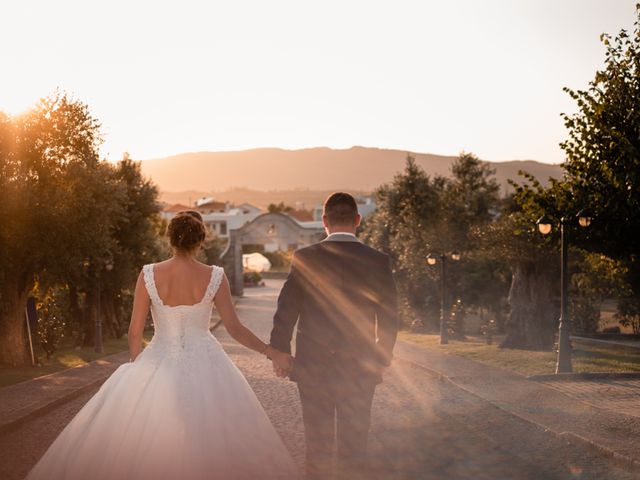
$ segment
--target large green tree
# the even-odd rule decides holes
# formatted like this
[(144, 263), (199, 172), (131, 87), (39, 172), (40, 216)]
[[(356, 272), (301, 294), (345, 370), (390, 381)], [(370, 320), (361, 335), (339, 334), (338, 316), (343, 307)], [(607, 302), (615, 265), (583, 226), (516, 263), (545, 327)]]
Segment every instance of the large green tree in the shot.
[(449, 253), (454, 250), (462, 251), (464, 261), (449, 268), (448, 281), (449, 301), (460, 298), (466, 303), (478, 304), (485, 298), (470, 289), (478, 286), (478, 276), (470, 275), (484, 269), (484, 282), (492, 276), (492, 270), (467, 254), (473, 249), (475, 240), (471, 230), (490, 221), (497, 212), (499, 188), (488, 165), (472, 154), (462, 153), (452, 166), (452, 177), (429, 176), (408, 156), (404, 172), (396, 175), (393, 181), (380, 187), (376, 192), (377, 198), (376, 212), (366, 220), (363, 230), (364, 240), (390, 253), (393, 261), (405, 321), (436, 322), (440, 298), (439, 269), (428, 266), (425, 261), (428, 254)]
[(19, 364), (26, 360), (26, 351), (23, 339), (24, 305), (37, 273), (48, 269), (55, 270), (63, 266), (69, 245), (64, 241), (79, 230), (80, 225), (70, 225), (69, 212), (65, 207), (70, 169), (94, 169), (98, 165), (99, 123), (89, 114), (87, 106), (58, 93), (51, 97), (44, 99), (31, 111), (19, 118), (3, 117), (0, 150), (0, 181), (2, 194), (0, 216), (1, 231), (0, 238), (0, 363)]
[[(417, 317), (422, 317), (426, 309), (437, 304), (437, 284), (425, 262), (427, 254), (440, 248), (433, 243), (442, 240), (432, 234), (441, 224), (443, 210), (441, 205), (448, 180), (441, 176), (429, 177), (420, 166), (416, 164), (413, 157), (408, 155), (404, 171), (396, 175), (390, 183), (380, 186), (376, 191), (377, 210), (364, 222), (362, 236), (367, 243), (390, 254), (399, 291), (401, 311), (404, 321), (410, 323)], [(443, 237), (448, 234), (442, 232)]]
[(462, 260), (457, 268), (451, 269), (450, 282), (456, 298), (464, 305), (486, 309), (501, 324), (502, 299), (507, 287), (505, 265), (498, 258), (487, 258), (478, 251), (478, 238), (475, 232), (484, 230), (500, 212), (499, 185), (494, 176), (495, 172), (488, 163), (480, 161), (474, 154), (462, 152), (451, 167), (452, 176), (447, 186), (443, 203), (444, 210), (442, 223), (450, 233), (447, 241), (449, 246), (444, 248), (462, 251)]
[[(563, 114), (569, 138), (560, 145), (567, 155), (564, 163), (565, 177), (574, 210), (587, 206), (591, 209), (595, 219), (589, 235), (589, 245), (614, 257), (638, 255), (640, 232), (640, 24), (640, 17), (636, 20), (633, 35), (623, 30), (614, 38), (606, 34), (601, 37), (606, 49), (604, 69), (597, 71), (586, 90), (565, 89), (577, 103), (578, 111), (573, 114)], [(640, 16), (640, 6), (636, 11)]]
[(159, 239), (162, 227), (159, 216), (158, 191), (154, 184), (143, 176), (139, 164), (126, 156), (111, 169), (112, 182), (118, 187), (120, 194), (116, 197), (117, 205), (116, 215), (112, 217), (111, 245), (108, 254), (108, 260), (114, 268), (103, 272), (104, 277), (101, 304), (105, 309), (106, 326), (113, 337), (119, 337), (127, 330), (129, 317), (128, 304), (125, 300), (123, 289), (134, 285), (141, 266), (156, 259), (160, 251)]
[(622, 30), (614, 37), (604, 33), (601, 37), (605, 50), (604, 67), (597, 71), (585, 90), (565, 89), (577, 103), (577, 113), (563, 115), (569, 138), (560, 145), (567, 155), (564, 163), (567, 203), (573, 213), (584, 206), (591, 209), (594, 219), (590, 229), (575, 240), (590, 251), (601, 252), (614, 259), (625, 262), (628, 268), (629, 296), (620, 302), (621, 318), (625, 321), (640, 321), (640, 176), (640, 5), (637, 5), (633, 33)]
[(27, 360), (24, 338), (24, 308), (27, 296), (37, 284), (40, 292), (62, 291), (68, 299), (67, 325), (77, 325), (85, 344), (93, 340), (93, 323), (100, 303), (108, 334), (116, 336), (123, 334), (125, 321), (119, 301), (123, 292), (131, 287), (141, 264), (154, 258), (157, 247), (157, 192), (151, 183), (142, 177), (138, 165), (126, 159), (115, 166), (99, 159), (100, 125), (91, 115), (86, 105), (59, 92), (43, 100), (24, 116), (13, 118), (0, 113), (0, 259), (0, 364), (20, 364)]
[[(519, 348), (539, 350), (548, 350), (553, 346), (557, 316), (557, 309), (554, 299), (556, 290), (557, 264), (551, 260), (558, 257), (554, 245), (555, 238), (543, 238), (536, 230), (535, 221), (542, 209), (536, 200), (543, 190), (539, 183), (532, 178), (533, 188), (518, 186), (515, 196), (515, 202), (508, 204), (499, 218), (482, 228), (475, 231), (477, 246), (475, 253), (480, 259), (485, 259), (493, 266), (508, 265), (511, 274), (508, 289), (507, 301), (509, 310), (505, 323), (506, 336), (501, 346), (511, 348)], [(502, 280), (508, 280), (503, 273)]]

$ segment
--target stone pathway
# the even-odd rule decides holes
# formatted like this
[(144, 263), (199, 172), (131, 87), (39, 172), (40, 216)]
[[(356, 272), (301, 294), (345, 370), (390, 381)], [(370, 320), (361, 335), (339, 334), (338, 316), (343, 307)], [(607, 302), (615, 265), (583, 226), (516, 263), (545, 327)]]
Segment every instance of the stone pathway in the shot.
[(82, 393), (62, 404), (40, 415), (32, 417), (15, 428), (0, 434), (0, 480), (22, 480), (31, 468), (45, 452), (64, 427), (82, 407), (95, 393), (99, 387), (93, 389)]
[[(242, 372), (258, 397), (284, 442), (301, 468), (304, 462), (304, 436), (301, 412), (296, 385), (288, 380), (276, 377), (273, 372), (271, 362), (265, 357), (238, 344), (229, 336), (222, 325), (214, 333), (232, 360)], [(269, 340), (271, 317), (274, 311), (275, 290), (266, 288), (246, 288), (244, 297), (238, 301), (236, 308), (241, 321), (265, 342)]]
[(23, 422), (45, 413), (85, 392), (94, 390), (101, 385), (116, 368), (129, 359), (129, 352), (122, 352), (115, 355), (107, 356), (84, 365), (43, 376), (0, 389), (0, 433), (16, 428)]
[(545, 380), (544, 384), (576, 399), (601, 409), (610, 411), (612, 415), (622, 414), (640, 418), (640, 378), (611, 378), (602, 378), (563, 380)]
[[(602, 407), (614, 399), (607, 390), (599, 389), (597, 383), (585, 380), (582, 387), (582, 401), (571, 395), (573, 380), (568, 379), (555, 381), (552, 389), (542, 382), (533, 381), (519, 374), (430, 348), (399, 341), (394, 352), (396, 356), (413, 362), (461, 389), (500, 408), (514, 416), (569, 440), (594, 446), (611, 455), (640, 465), (640, 418)], [(640, 399), (627, 396), (624, 407), (632, 409), (640, 406)]]

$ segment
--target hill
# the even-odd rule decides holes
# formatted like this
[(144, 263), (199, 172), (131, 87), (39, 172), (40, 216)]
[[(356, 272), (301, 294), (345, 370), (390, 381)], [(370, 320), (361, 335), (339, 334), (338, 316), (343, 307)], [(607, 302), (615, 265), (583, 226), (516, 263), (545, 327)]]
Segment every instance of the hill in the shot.
[[(233, 204), (249, 203), (266, 211), (269, 204), (277, 204), (281, 202), (297, 209), (308, 210), (321, 203), (335, 190), (310, 190), (306, 189), (284, 190), (270, 190), (266, 191), (243, 188), (234, 188), (220, 191), (211, 190), (203, 191), (191, 190), (175, 192), (160, 191), (160, 200), (172, 204), (193, 205), (196, 200), (203, 197), (212, 197), (219, 201), (227, 201)], [(355, 195), (365, 195), (371, 192), (348, 190)]]
[[(196, 196), (203, 192), (222, 192), (240, 188), (255, 191), (289, 191), (304, 190), (322, 192), (343, 189), (353, 191), (370, 192), (380, 185), (391, 180), (395, 174), (403, 170), (407, 151), (360, 147), (339, 150), (319, 147), (307, 149), (291, 150), (267, 148), (240, 151), (187, 153), (159, 159), (145, 160), (141, 162), (144, 173), (152, 178), (163, 192), (182, 192), (191, 191)], [(489, 162), (496, 171), (496, 177), (504, 191), (508, 190), (507, 178), (518, 179), (517, 171), (523, 169), (536, 176), (545, 185), (549, 177), (560, 178), (562, 171), (560, 166), (530, 161)], [(430, 175), (449, 175), (451, 165), (456, 157), (419, 153), (415, 153), (416, 162)]]

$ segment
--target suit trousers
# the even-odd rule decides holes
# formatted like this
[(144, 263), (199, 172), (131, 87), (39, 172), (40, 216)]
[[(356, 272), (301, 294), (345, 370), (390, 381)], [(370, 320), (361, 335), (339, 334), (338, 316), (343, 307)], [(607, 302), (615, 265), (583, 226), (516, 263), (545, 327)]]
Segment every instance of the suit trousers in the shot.
[(358, 377), (349, 379), (329, 380), (321, 382), (297, 382), (301, 400), (306, 444), (306, 468), (307, 478), (320, 479), (330, 475), (332, 470), (334, 440), (337, 436), (337, 449), (338, 465), (341, 470), (359, 470), (365, 467), (366, 448), (371, 416), (371, 409), (375, 388), (378, 382), (374, 379)]

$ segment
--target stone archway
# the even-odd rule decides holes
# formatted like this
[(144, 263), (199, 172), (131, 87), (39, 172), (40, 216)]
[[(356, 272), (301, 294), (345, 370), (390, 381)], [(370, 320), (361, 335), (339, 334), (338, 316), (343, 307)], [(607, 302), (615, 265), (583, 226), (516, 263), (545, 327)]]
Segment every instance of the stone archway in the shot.
[(222, 256), (222, 263), (230, 283), (232, 295), (242, 296), (243, 292), (242, 246), (246, 244), (258, 244), (263, 245), (276, 244), (280, 249), (297, 248), (316, 243), (325, 237), (324, 229), (318, 224), (314, 222), (305, 224), (298, 222), (288, 215), (281, 213), (266, 213), (257, 217), (240, 228), (229, 231), (229, 244)]

